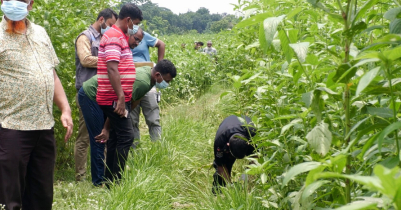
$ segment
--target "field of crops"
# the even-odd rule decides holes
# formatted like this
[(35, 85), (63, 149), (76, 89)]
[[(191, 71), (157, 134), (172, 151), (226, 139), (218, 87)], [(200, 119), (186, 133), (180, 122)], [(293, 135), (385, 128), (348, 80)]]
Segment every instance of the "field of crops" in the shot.
[[(63, 132), (59, 122), (55, 129), (58, 141), (54, 209), (341, 209), (401, 209), (401, 184), (399, 132), (401, 127), (399, 117), (401, 86), (401, 0), (332, 0), (328, 1), (308, 0), (254, 1), (239, 1), (238, 9), (243, 11), (245, 18), (232, 30), (214, 34), (202, 34), (172, 35), (160, 37), (167, 45), (165, 57), (174, 62), (179, 73), (170, 87), (162, 93), (162, 112), (163, 140), (154, 144), (145, 136), (139, 149), (132, 153), (122, 183), (109, 190), (92, 187), (89, 182), (73, 183), (73, 139), (67, 144), (62, 143)], [(74, 72), (74, 37), (90, 23), (97, 11), (88, 8), (101, 8), (105, 6), (103, 1), (93, 1), (89, 7), (85, 0), (35, 1), (36, 10), (30, 14), (33, 21), (46, 27), (62, 63), (57, 70), (65, 88), (71, 105), (75, 110), (74, 117), (76, 126), (78, 112), (75, 105)], [(247, 166), (248, 160), (239, 161), (234, 168), (234, 183), (223, 190), (221, 195), (215, 196), (211, 193), (213, 150), (213, 138), (221, 119), (232, 114), (245, 114), (252, 118), (260, 131), (253, 141), (258, 147), (258, 157), (255, 164)], [(193, 51), (193, 41), (212, 41), (219, 54), (215, 58)], [(248, 180), (239, 179), (242, 173), (248, 174)], [(184, 42), (187, 48), (180, 47)], [(51, 8), (70, 8), (57, 10)]]

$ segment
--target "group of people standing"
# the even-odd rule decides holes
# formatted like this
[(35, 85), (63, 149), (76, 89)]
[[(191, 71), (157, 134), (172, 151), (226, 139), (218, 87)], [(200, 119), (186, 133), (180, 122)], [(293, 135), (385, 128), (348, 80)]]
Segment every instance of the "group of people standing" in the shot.
[[(160, 89), (166, 88), (168, 84), (176, 75), (176, 69), (170, 61), (164, 59), (165, 49), (164, 42), (143, 31), (138, 25), (142, 18), (142, 13), (136, 6), (127, 4), (121, 10), (119, 15), (111, 9), (106, 9), (100, 12), (95, 22), (86, 30), (79, 34), (76, 40), (76, 77), (77, 103), (79, 110), (79, 129), (74, 151), (76, 176), (76, 181), (82, 181), (86, 176), (86, 169), (87, 151), (90, 146), (92, 183), (96, 186), (102, 185), (106, 179), (113, 180), (113, 175), (121, 176), (118, 163), (124, 163), (130, 147), (135, 148), (140, 138), (139, 125), (139, 117), (141, 109), (149, 129), (151, 140), (155, 141), (159, 139), (161, 135), (159, 108), (157, 99), (160, 93), (156, 91), (155, 86)], [(114, 31), (120, 20), (129, 17), (128, 24), (132, 23), (134, 28), (127, 27), (128, 39), (128, 46), (123, 54), (130, 55), (130, 60), (124, 61), (131, 65), (135, 64), (136, 76), (128, 75), (127, 77), (136, 78), (131, 90), (131, 101), (125, 100), (127, 108), (122, 119), (116, 118), (114, 124), (118, 127), (110, 130), (118, 132), (108, 134), (110, 129), (108, 125), (112, 120), (112, 116), (108, 116), (102, 105), (118, 106), (118, 100), (112, 91), (105, 96), (113, 98), (102, 101), (102, 93), (114, 87), (112, 83), (104, 88), (100, 85), (110, 77), (108, 73), (110, 62), (118, 62), (121, 66), (122, 62), (117, 60), (113, 54), (107, 52), (114, 52), (113, 47), (108, 51), (107, 45), (101, 46), (102, 39), (116, 39), (109, 35), (109, 30)], [(150, 59), (149, 47), (158, 47), (158, 62), (155, 66)], [(105, 144), (109, 137), (106, 152), (106, 165), (110, 168), (105, 168), (104, 162)], [(122, 142), (123, 148), (113, 139), (119, 139), (120, 136), (124, 136)], [(123, 10), (130, 7), (129, 6), (133, 7), (131, 12)], [(108, 111), (114, 112), (115, 107), (109, 107)], [(125, 155), (118, 156), (114, 151)], [(108, 117), (107, 126), (103, 127)], [(117, 45), (113, 41), (110, 45)], [(123, 16), (126, 11), (127, 17)], [(134, 144), (130, 141), (134, 139)], [(100, 51), (103, 47), (104, 52)]]
[[(166, 88), (176, 75), (176, 68), (171, 61), (164, 59), (165, 43), (145, 32), (138, 26), (143, 19), (141, 10), (134, 4), (128, 3), (123, 6), (118, 14), (109, 8), (100, 12), (96, 20), (89, 28), (78, 35), (75, 43), (77, 104), (79, 108), (79, 128), (75, 151), (77, 180), (82, 180), (85, 174), (88, 144), (90, 145), (92, 182), (95, 186), (120, 180), (127, 158), (134, 139), (140, 139), (138, 126), (140, 107), (144, 114), (150, 130), (151, 140), (158, 140), (161, 135), (158, 107), (156, 100), (156, 90), (150, 91), (154, 86), (160, 89)], [(30, 0), (3, 0), (1, 7), (4, 15), (0, 25), (0, 98), (0, 204), (3, 209), (37, 209), (44, 210), (52, 208), (53, 194), (53, 180), (56, 150), (54, 136), (53, 101), (61, 111), (61, 122), (67, 130), (65, 141), (69, 139), (73, 130), (73, 125), (69, 103), (55, 69), (59, 62), (49, 37), (44, 29), (28, 20), (27, 16), (34, 2)], [(149, 47), (158, 47), (158, 61), (156, 65), (150, 61)]]
[[(143, 18), (141, 10), (134, 3), (123, 4), (119, 14), (110, 9), (105, 9), (98, 14), (96, 21), (78, 36), (75, 42), (77, 104), (79, 109), (79, 129), (75, 147), (76, 177), (77, 182), (86, 177), (87, 148), (90, 144), (92, 184), (98, 186), (120, 180), (131, 148), (136, 146), (134, 139), (140, 139), (138, 125), (140, 108), (144, 114), (152, 141), (159, 139), (161, 135), (161, 129), (159, 121), (159, 110), (156, 97), (158, 94), (154, 87), (161, 89), (168, 87), (170, 82), (176, 77), (176, 68), (171, 61), (164, 59), (165, 44), (160, 40), (143, 31), (139, 26)], [(52, 208), (54, 172), (56, 149), (54, 134), (53, 102), (57, 105), (61, 112), (61, 122), (66, 129), (65, 142), (69, 139), (73, 131), (73, 124), (70, 107), (64, 90), (55, 70), (59, 62), (49, 37), (44, 28), (33, 23), (26, 18), (34, 2), (30, 0), (2, 0), (1, 9), (4, 15), (0, 25), (0, 180), (0, 207), (7, 210), (22, 209), (47, 210)], [(252, 153), (255, 149), (248, 141), (256, 132), (249, 118), (245, 117), (241, 120), (234, 115), (224, 119), (217, 132), (214, 146), (215, 158), (214, 192), (226, 181), (230, 181), (231, 168), (236, 159), (241, 158)], [(149, 47), (158, 47), (158, 61), (156, 65), (150, 61)], [(214, 48), (211, 52), (217, 53)]]

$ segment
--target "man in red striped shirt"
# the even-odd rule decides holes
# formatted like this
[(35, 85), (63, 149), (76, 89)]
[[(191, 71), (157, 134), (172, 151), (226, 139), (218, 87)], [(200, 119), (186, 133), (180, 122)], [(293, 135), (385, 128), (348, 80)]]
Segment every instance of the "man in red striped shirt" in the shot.
[(106, 171), (105, 175), (108, 180), (112, 181), (120, 179), (125, 166), (125, 162), (128, 156), (129, 150), (133, 142), (134, 134), (130, 118), (127, 114), (130, 112), (132, 92), (132, 88), (135, 81), (136, 71), (128, 41), (128, 37), (126, 34), (130, 35), (135, 34), (138, 29), (138, 25), (143, 19), (141, 10), (135, 4), (127, 3), (121, 9), (117, 21), (103, 36), (101, 40), (98, 55), (98, 64), (97, 68), (98, 80), (98, 90), (96, 100), (103, 112), (109, 118), (111, 127), (110, 138), (107, 144)]

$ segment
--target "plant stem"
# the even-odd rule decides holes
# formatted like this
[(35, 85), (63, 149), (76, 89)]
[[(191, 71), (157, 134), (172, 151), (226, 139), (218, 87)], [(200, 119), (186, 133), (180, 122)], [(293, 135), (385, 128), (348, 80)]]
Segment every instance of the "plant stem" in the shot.
[[(349, 136), (348, 135), (351, 129), (350, 114), (350, 86), (347, 81), (345, 85), (344, 99), (345, 119), (345, 136)], [(342, 14), (344, 21), (344, 31), (347, 31), (350, 27), (348, 18), (350, 14), (351, 0), (347, 0), (347, 5), (346, 12)], [(352, 38), (348, 37), (345, 37), (345, 56), (344, 63), (348, 63), (349, 61), (350, 46)], [(351, 202), (351, 181), (348, 179), (345, 180), (346, 188), (346, 202), (349, 203)], [(351, 157), (348, 153), (346, 161), (346, 174), (350, 174), (351, 172)], [(348, 137), (345, 141), (345, 147), (349, 146), (350, 141), (350, 137)]]
[[(389, 65), (387, 65), (386, 70), (387, 68), (387, 73), (388, 77), (390, 90), (391, 98), (393, 106), (393, 122), (397, 122), (396, 111), (397, 113), (396, 106), (393, 90), (391, 74)], [(398, 137), (398, 129), (394, 131), (395, 136), (396, 140), (396, 142), (397, 152), (396, 152), (398, 159), (400, 156), (400, 149)], [(401, 168), (401, 161), (399, 161), (399, 165)]]

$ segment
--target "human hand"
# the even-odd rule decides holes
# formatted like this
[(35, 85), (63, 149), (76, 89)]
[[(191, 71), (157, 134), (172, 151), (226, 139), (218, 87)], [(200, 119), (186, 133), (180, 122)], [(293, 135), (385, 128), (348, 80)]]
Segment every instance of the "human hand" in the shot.
[(121, 98), (123, 99), (119, 99), (117, 102), (117, 104), (114, 111), (116, 113), (122, 117), (125, 117), (126, 113), (125, 104), (125, 98)]
[(99, 135), (95, 136), (95, 138), (96, 142), (101, 143), (106, 143), (109, 137), (109, 131), (106, 129), (102, 129), (102, 131)]
[(66, 143), (71, 136), (73, 131), (73, 123), (72, 119), (71, 114), (70, 112), (64, 112), (63, 114), (62, 112), (61, 119), (60, 117), (63, 127), (67, 129), (65, 136), (65, 141)]

